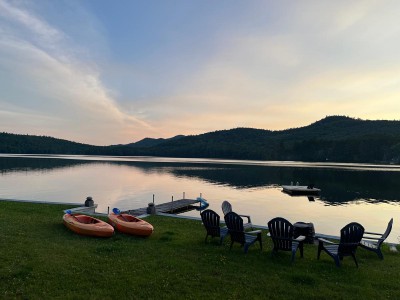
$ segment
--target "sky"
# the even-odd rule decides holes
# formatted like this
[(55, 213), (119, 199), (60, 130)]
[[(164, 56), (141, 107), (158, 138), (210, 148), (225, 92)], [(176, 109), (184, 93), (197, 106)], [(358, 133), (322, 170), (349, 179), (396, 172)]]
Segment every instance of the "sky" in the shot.
[(167, 138), (180, 134), (191, 135), (230, 128), (243, 127), (277, 130), (305, 126), (329, 115), (343, 115), (357, 118), (399, 120), (400, 114), (400, 1), (359, 1), (325, 0), (306, 1), (180, 0), (159, 0), (147, 1), (125, 0), (112, 1), (106, 0), (0, 0), (0, 132), (43, 135), (97, 145), (123, 144), (134, 142), (146, 137)]

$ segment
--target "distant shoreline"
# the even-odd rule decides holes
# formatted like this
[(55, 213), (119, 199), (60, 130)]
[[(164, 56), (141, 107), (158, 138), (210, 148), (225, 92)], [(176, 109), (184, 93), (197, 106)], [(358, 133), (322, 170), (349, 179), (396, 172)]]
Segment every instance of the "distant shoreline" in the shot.
[(251, 128), (238, 128), (217, 131), (191, 136), (179, 136), (168, 139), (154, 139), (146, 138), (138, 142), (118, 145), (102, 146), (89, 145), (51, 137), (5, 133), (0, 133), (0, 153), (21, 154), (73, 155), (132, 156), (213, 159), (259, 161), (277, 161), (325, 163), (386, 164), (400, 164), (400, 121), (363, 120), (340, 116), (330, 116), (304, 127), (275, 131)]
[(210, 164), (233, 165), (265, 166), (282, 167), (320, 168), (339, 169), (363, 170), (386, 171), (400, 171), (400, 165), (382, 164), (358, 163), (345, 163), (323, 162), (284, 161), (273, 161), (251, 160), (218, 159), (208, 158), (181, 158), (169, 157), (147, 156), (129, 156), (85, 155), (70, 155), (48, 154), (16, 154), (0, 153), (0, 158), (29, 158), (52, 159), (58, 159), (92, 161), (135, 162), (168, 163), (197, 164)]

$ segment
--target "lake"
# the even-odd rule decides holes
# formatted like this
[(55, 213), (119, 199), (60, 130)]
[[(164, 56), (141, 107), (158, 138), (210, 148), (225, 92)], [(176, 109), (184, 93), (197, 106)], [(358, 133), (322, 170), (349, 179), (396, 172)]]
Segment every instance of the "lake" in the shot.
[[(182, 198), (184, 192), (186, 197), (194, 199), (201, 194), (210, 204), (209, 208), (215, 210), (222, 218), (221, 203), (228, 199), (236, 213), (251, 215), (254, 224), (266, 226), (269, 220), (278, 216), (286, 218), (293, 223), (298, 221), (313, 222), (316, 232), (331, 235), (339, 235), (339, 230), (348, 223), (354, 221), (361, 223), (367, 231), (380, 232), (384, 231), (390, 218), (394, 217), (394, 227), (387, 241), (399, 243), (400, 230), (400, 166), (390, 165), (324, 163), (280, 162), (168, 158), (146, 157), (62, 156), (52, 155), (14, 155), (0, 154), (0, 198), (9, 199), (72, 203), (84, 203), (87, 196), (91, 196), (98, 206), (97, 212), (107, 212), (107, 208), (117, 207), (123, 210), (145, 207), (152, 201), (154, 194), (156, 204)], [(286, 185), (296, 181), (303, 185), (313, 184), (322, 190), (320, 196), (310, 200), (305, 196), (291, 196), (282, 192), (280, 185)], [(199, 216), (199, 211), (190, 211), (182, 215)]]

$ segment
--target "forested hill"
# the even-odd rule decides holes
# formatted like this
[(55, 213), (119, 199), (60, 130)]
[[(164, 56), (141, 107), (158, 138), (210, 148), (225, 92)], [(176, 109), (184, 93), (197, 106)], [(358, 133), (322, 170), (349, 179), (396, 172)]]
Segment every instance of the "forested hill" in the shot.
[(278, 131), (245, 128), (217, 131), (194, 136), (180, 136), (176, 139), (158, 139), (154, 146), (148, 143), (141, 143), (114, 146), (95, 146), (71, 142), (50, 137), (46, 137), (0, 133), (0, 153), (7, 153), (77, 154), (109, 155), (145, 155), (179, 157), (220, 158), (239, 159), (316, 161), (353, 162), (395, 163), (400, 163), (400, 121), (373, 121), (356, 119), (340, 116), (327, 117), (308, 126)]
[(138, 148), (143, 147), (141, 148), (153, 147), (163, 143), (171, 141), (180, 139), (186, 136), (182, 135), (178, 135), (171, 138), (166, 139), (162, 138), (156, 138), (158, 139), (150, 138), (145, 138), (137, 142), (128, 144), (125, 146), (129, 146)]
[(0, 153), (35, 154), (90, 154), (93, 149), (102, 148), (86, 144), (78, 143), (46, 136), (23, 135), (4, 133), (0, 133)]

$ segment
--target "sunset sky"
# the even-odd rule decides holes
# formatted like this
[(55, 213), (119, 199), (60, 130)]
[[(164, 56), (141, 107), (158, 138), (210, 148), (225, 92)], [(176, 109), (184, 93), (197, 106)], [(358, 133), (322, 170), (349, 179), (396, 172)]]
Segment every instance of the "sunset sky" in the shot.
[(249, 127), (277, 130), (307, 125), (328, 115), (343, 115), (365, 119), (400, 119), (400, 1), (253, 1), (160, 0), (156, 1), (60, 0), (19, 1), (0, 0), (0, 132), (44, 135), (98, 145), (129, 143), (147, 137), (171, 137), (178, 134), (195, 134), (238, 127)]

